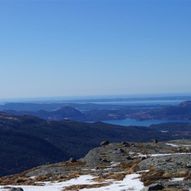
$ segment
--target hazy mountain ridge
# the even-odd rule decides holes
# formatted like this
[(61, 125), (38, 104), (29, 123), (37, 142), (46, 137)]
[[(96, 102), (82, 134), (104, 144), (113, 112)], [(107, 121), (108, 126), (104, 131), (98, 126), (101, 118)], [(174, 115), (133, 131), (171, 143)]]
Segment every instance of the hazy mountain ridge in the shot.
[[(191, 106), (190, 101), (186, 101), (174, 106), (136, 106), (116, 105), (82, 104), (74, 104), (70, 103), (66, 104), (23, 104), (7, 104), (0, 107), (1, 110), (10, 113), (18, 115), (31, 115), (39, 117), (43, 119), (50, 120), (60, 120), (67, 119), (79, 121), (100, 121), (109, 120), (130, 118), (140, 120), (156, 119), (177, 120), (191, 120)], [(29, 109), (30, 105), (32, 107)]]
[(138, 114), (135, 116), (134, 117), (138, 119), (167, 119), (174, 120), (172, 119), (179, 120), (191, 120), (191, 101), (186, 101), (181, 103), (177, 106), (169, 106), (159, 109), (153, 110), (143, 113), (139, 115)]

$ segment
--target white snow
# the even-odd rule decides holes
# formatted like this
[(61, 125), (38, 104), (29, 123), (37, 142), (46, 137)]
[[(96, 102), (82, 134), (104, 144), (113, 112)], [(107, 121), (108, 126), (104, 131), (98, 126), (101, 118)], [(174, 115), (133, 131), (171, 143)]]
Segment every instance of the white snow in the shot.
[(190, 155), (191, 153), (169, 153), (165, 154), (154, 154), (148, 155), (152, 157), (163, 156), (167, 156), (180, 155)]
[(116, 167), (120, 165), (120, 162), (111, 162), (111, 167)]
[(122, 181), (113, 181), (110, 185), (101, 187), (102, 188), (95, 188), (85, 189), (81, 189), (81, 191), (119, 191), (124, 190), (139, 191), (143, 189), (144, 187), (143, 183), (141, 182), (139, 178), (141, 176), (138, 174), (129, 174), (131, 175), (127, 175)]
[(166, 143), (167, 146), (176, 147), (180, 147), (178, 145), (170, 143)]
[(176, 181), (174, 182), (179, 181), (183, 181), (185, 179), (182, 177), (180, 178), (172, 178), (171, 181), (173, 182)]
[[(141, 176), (138, 174), (129, 174), (131, 175), (127, 175), (122, 181), (108, 180), (107, 180), (103, 183), (111, 183), (110, 185), (97, 188), (81, 189), (81, 191), (117, 191), (126, 190), (139, 191), (143, 189), (144, 187), (143, 183), (141, 182), (139, 178)], [(21, 186), (23, 185), (17, 186), (10, 186), (13, 187), (20, 187), (24, 189), (24, 191), (62, 191), (65, 187), (75, 185), (79, 185), (86, 184), (90, 185), (98, 183), (92, 180), (96, 177), (94, 177), (90, 175), (84, 175), (77, 178), (69, 180), (70, 181), (59, 182), (61, 183), (56, 182), (54, 183), (46, 182), (44, 186)], [(4, 190), (2, 185), (0, 188), (1, 191), (6, 191), (5, 188)]]
[[(88, 184), (92, 184), (94, 183), (92, 179), (94, 178), (93, 176), (89, 175), (83, 175), (81, 176), (67, 181), (61, 182), (55, 182), (51, 183), (46, 181), (44, 186), (27, 186), (23, 185), (22, 187), (22, 185), (16, 186), (12, 185), (9, 187), (20, 187), (24, 189), (24, 191), (62, 191), (64, 187), (75, 185)], [(6, 191), (6, 190), (2, 188), (5, 186), (1, 186), (0, 189), (2, 191)]]
[(157, 154), (146, 154), (148, 155), (142, 154), (137, 155), (140, 157), (154, 157), (167, 156), (180, 155), (191, 155), (191, 153), (161, 153)]
[(191, 147), (191, 145), (179, 145), (171, 143), (166, 143), (166, 145), (174, 147)]

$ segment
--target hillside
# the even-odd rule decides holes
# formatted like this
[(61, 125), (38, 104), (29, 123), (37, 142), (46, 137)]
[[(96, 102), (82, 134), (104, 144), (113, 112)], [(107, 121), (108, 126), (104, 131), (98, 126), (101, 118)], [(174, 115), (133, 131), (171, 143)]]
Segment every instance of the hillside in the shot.
[[(31, 169), (16, 175), (0, 178), (0, 190), (16, 189), (20, 189), (18, 191), (66, 191), (119, 191), (125, 190), (140, 191), (152, 191), (156, 190), (171, 191), (185, 191), (191, 189), (191, 166), (190, 162), (191, 156), (191, 140), (173, 140), (175, 141), (161, 142), (152, 142), (144, 143), (126, 142), (116, 143), (102, 142), (101, 146), (89, 151), (87, 155), (79, 160), (72, 160), (55, 164), (46, 165)], [(6, 189), (7, 185), (10, 186)]]
[(191, 120), (191, 101), (185, 101), (176, 106), (167, 106), (162, 108), (150, 110), (151, 111), (140, 112), (134, 113), (129, 116), (130, 117), (138, 119), (160, 119), (177, 120)]
[(1, 169), (0, 174), (1, 175), (16, 173), (21, 171), (41, 164), (58, 162), (69, 159), (70, 157), (79, 158), (86, 154), (91, 149), (95, 147), (103, 140), (108, 140), (113, 142), (124, 141), (149, 141), (153, 139), (164, 140), (183, 138), (191, 138), (190, 124), (182, 124), (172, 125), (166, 124), (158, 126), (146, 127), (121, 127), (100, 123), (86, 123), (70, 121), (48, 121), (30, 116), (17, 116), (4, 113), (0, 113), (0, 148), (1, 150), (0, 155), (1, 159), (0, 164)]

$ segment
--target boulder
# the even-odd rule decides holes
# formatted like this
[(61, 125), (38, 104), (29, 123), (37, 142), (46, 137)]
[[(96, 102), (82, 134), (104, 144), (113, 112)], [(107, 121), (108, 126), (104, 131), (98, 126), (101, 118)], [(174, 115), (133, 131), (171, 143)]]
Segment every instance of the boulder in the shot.
[(101, 159), (99, 160), (104, 163), (108, 163), (111, 162), (106, 159)]
[(102, 141), (100, 144), (100, 146), (104, 146), (109, 144), (109, 141)]
[(186, 165), (187, 168), (191, 168), (191, 162), (188, 162)]
[(164, 188), (164, 186), (162, 184), (158, 183), (154, 184), (153, 184), (148, 187), (148, 191), (161, 190), (165, 189)]
[(130, 156), (127, 156), (126, 159), (128, 160), (132, 160), (134, 159)]
[(122, 145), (125, 147), (130, 147), (130, 144), (127, 142), (122, 142)]
[(156, 144), (159, 142), (157, 141), (159, 140), (155, 139), (152, 141)]
[(77, 160), (71, 157), (69, 160), (69, 162), (73, 163), (78, 161)]

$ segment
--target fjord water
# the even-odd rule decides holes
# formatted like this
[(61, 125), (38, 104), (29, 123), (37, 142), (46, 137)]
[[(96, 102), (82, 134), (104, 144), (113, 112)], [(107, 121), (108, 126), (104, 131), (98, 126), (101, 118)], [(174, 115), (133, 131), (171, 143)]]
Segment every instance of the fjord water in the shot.
[(165, 123), (191, 123), (191, 121), (182, 120), (184, 121), (178, 120), (139, 120), (127, 118), (128, 119), (114, 120), (107, 120), (102, 122), (115, 125), (126, 126), (143, 126), (147, 127), (151, 125), (153, 125)]
[[(180, 103), (190, 99), (190, 97), (181, 97), (177, 98), (167, 98), (159, 99), (161, 98), (155, 99), (144, 99), (129, 101), (108, 102), (106, 103), (108, 104), (113, 104), (131, 106), (151, 106), (154, 108), (158, 107), (157, 106), (161, 107), (162, 106), (171, 106), (180, 104)], [(139, 120), (128, 118), (124, 119), (114, 120), (110, 120), (102, 121), (109, 124), (124, 126), (144, 126), (149, 127), (147, 126), (153, 125), (165, 123), (191, 123), (191, 121), (187, 120), (173, 120), (157, 119), (143, 120)], [(103, 104), (103, 101), (102, 103), (99, 104)]]

